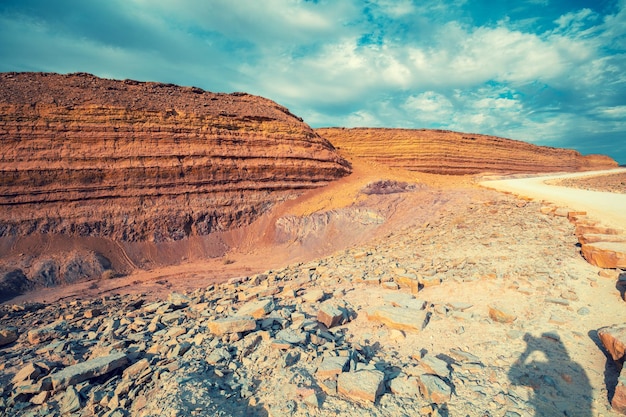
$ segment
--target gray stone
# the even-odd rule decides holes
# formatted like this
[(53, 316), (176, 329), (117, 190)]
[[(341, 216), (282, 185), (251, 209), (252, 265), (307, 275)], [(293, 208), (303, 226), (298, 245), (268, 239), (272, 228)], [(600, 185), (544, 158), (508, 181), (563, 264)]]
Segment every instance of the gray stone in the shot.
[(251, 301), (245, 304), (240, 307), (236, 314), (238, 316), (251, 316), (256, 319), (258, 319), (268, 314), (274, 310), (275, 306), (273, 299), (267, 299), (263, 300), (259, 300)]
[(4, 346), (9, 344), (12, 343), (18, 339), (18, 334), (17, 329), (13, 328), (2, 328), (4, 329), (0, 329), (0, 346)]
[(37, 344), (54, 339), (58, 339), (65, 335), (67, 326), (67, 322), (63, 320), (63, 321), (56, 322), (46, 326), (31, 330), (27, 333), (28, 341), (32, 344)]
[(176, 309), (180, 309), (184, 308), (188, 306), (192, 303), (192, 299), (184, 294), (174, 292), (169, 294), (168, 299), (171, 308)]
[(333, 379), (344, 371), (347, 370), (347, 366), (349, 361), (349, 357), (325, 356), (322, 361), (316, 372), (317, 377), (321, 379), (326, 379), (333, 378)]
[(80, 398), (79, 394), (73, 386), (69, 386), (66, 390), (62, 401), (60, 405), (60, 410), (61, 414), (69, 414), (78, 411), (81, 407)]
[(282, 341), (286, 342), (290, 344), (305, 344), (307, 340), (307, 333), (301, 331), (288, 328), (289, 329), (284, 329), (278, 332), (274, 338), (278, 341)]
[(419, 389), (417, 384), (417, 380), (413, 377), (408, 376), (404, 374), (402, 374), (390, 381), (390, 389), (393, 394), (403, 397), (412, 398), (416, 398), (419, 394)]
[(91, 378), (103, 375), (126, 365), (128, 361), (126, 353), (114, 353), (107, 356), (95, 358), (75, 365), (69, 366), (51, 375), (51, 379), (54, 390), (60, 390), (66, 387), (74, 385)]
[(303, 300), (310, 303), (313, 303), (321, 301), (324, 298), (325, 294), (323, 290), (319, 289), (312, 289), (308, 291), (302, 296)]
[(232, 357), (229, 351), (225, 348), (218, 348), (214, 350), (213, 350), (208, 356), (206, 360), (208, 364), (214, 365), (220, 362), (225, 361), (229, 361)]
[(419, 363), (427, 372), (444, 378), (448, 377), (450, 372), (448, 368), (448, 364), (444, 361), (434, 356), (428, 355), (421, 359)]
[(440, 378), (438, 376), (426, 374), (418, 377), (418, 384), (422, 395), (426, 401), (438, 404), (442, 404), (450, 400), (451, 396), (451, 388)]
[(360, 371), (343, 373), (338, 376), (337, 383), (337, 387), (338, 393), (354, 400), (367, 401), (375, 402), (378, 397), (384, 392), (384, 373), (377, 370), (362, 370)]

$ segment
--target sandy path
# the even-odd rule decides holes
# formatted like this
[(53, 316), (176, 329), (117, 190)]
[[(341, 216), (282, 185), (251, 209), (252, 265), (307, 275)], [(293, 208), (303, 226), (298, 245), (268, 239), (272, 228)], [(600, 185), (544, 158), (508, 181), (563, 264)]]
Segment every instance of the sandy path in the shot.
[(626, 229), (626, 195), (607, 192), (592, 191), (545, 184), (549, 180), (571, 178), (626, 172), (625, 168), (580, 173), (558, 174), (538, 177), (483, 181), (479, 184), (485, 187), (497, 190), (510, 192), (522, 196), (540, 200), (544, 200), (579, 211), (586, 211), (589, 216), (596, 219), (606, 226)]

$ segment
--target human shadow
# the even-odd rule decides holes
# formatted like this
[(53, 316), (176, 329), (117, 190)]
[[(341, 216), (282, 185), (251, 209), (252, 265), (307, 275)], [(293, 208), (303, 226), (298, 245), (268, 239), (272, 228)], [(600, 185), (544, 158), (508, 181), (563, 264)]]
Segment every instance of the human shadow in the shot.
[(532, 393), (528, 401), (535, 410), (535, 416), (572, 416), (583, 417), (592, 416), (591, 404), (592, 400), (592, 390), (586, 373), (580, 364), (572, 361), (558, 334), (554, 333), (543, 333), (539, 338), (526, 333), (524, 337), (526, 344), (526, 349), (510, 369), (508, 375), (509, 379), (513, 385), (524, 386), (532, 388)]

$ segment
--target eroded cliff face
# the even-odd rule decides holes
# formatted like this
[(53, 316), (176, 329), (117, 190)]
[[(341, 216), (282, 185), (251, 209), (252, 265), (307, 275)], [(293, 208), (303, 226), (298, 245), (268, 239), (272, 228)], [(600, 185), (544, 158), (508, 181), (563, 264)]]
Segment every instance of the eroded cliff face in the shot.
[(534, 145), (524, 142), (483, 135), (436, 130), (424, 130), (355, 128), (351, 129), (339, 128), (323, 128), (315, 131), (346, 153), (395, 167), (416, 171), (439, 174), (474, 174), (483, 172), (526, 173), (573, 171), (582, 171), (614, 168), (619, 165), (608, 156), (600, 155), (582, 156), (578, 151)]
[(87, 74), (0, 73), (0, 236), (28, 235), (34, 233), (61, 233), (71, 235), (105, 237), (128, 242), (148, 241), (161, 242), (226, 230), (247, 224), (275, 203), (297, 196), (304, 190), (322, 186), (349, 173), (350, 165), (337, 154), (333, 146), (285, 108), (267, 99), (242, 93), (215, 94), (197, 88), (147, 82), (106, 80)]

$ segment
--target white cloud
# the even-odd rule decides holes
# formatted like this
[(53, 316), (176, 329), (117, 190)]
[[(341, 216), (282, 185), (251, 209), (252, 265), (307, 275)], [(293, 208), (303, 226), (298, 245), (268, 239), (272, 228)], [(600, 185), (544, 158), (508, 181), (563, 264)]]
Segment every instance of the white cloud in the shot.
[[(246, 91), (276, 100), (315, 125), (439, 127), (500, 135), (521, 139), (551, 142), (590, 132), (626, 131), (624, 110), (626, 89), (626, 0), (621, 0), (614, 15), (601, 15), (589, 9), (570, 10), (551, 20), (553, 26), (541, 32), (531, 30), (539, 19), (537, 14), (526, 14), (523, 21), (503, 17), (495, 23), (477, 27), (467, 12), (473, 3), (458, 1), (371, 0), (367, 5), (370, 15), (365, 15), (363, 2), (355, 0), (310, 2), (298, 0), (179, 0), (112, 0), (109, 4), (84, 2), (74, 16), (80, 16), (80, 9), (106, 8), (107, 20), (125, 25), (116, 29), (125, 36), (112, 36), (110, 23), (94, 30), (86, 20), (77, 25), (62, 12), (55, 17), (29, 16), (27, 7), (6, 14), (0, 8), (0, 70), (86, 71), (109, 77), (145, 79), (196, 85), (214, 91)], [(524, 6), (539, 9), (547, 0), (526, 0)]]
[(433, 91), (429, 91), (416, 95), (410, 95), (402, 106), (406, 111), (409, 117), (413, 116), (417, 120), (426, 124), (431, 123), (444, 123), (452, 118), (454, 107), (450, 100), (443, 95)]

